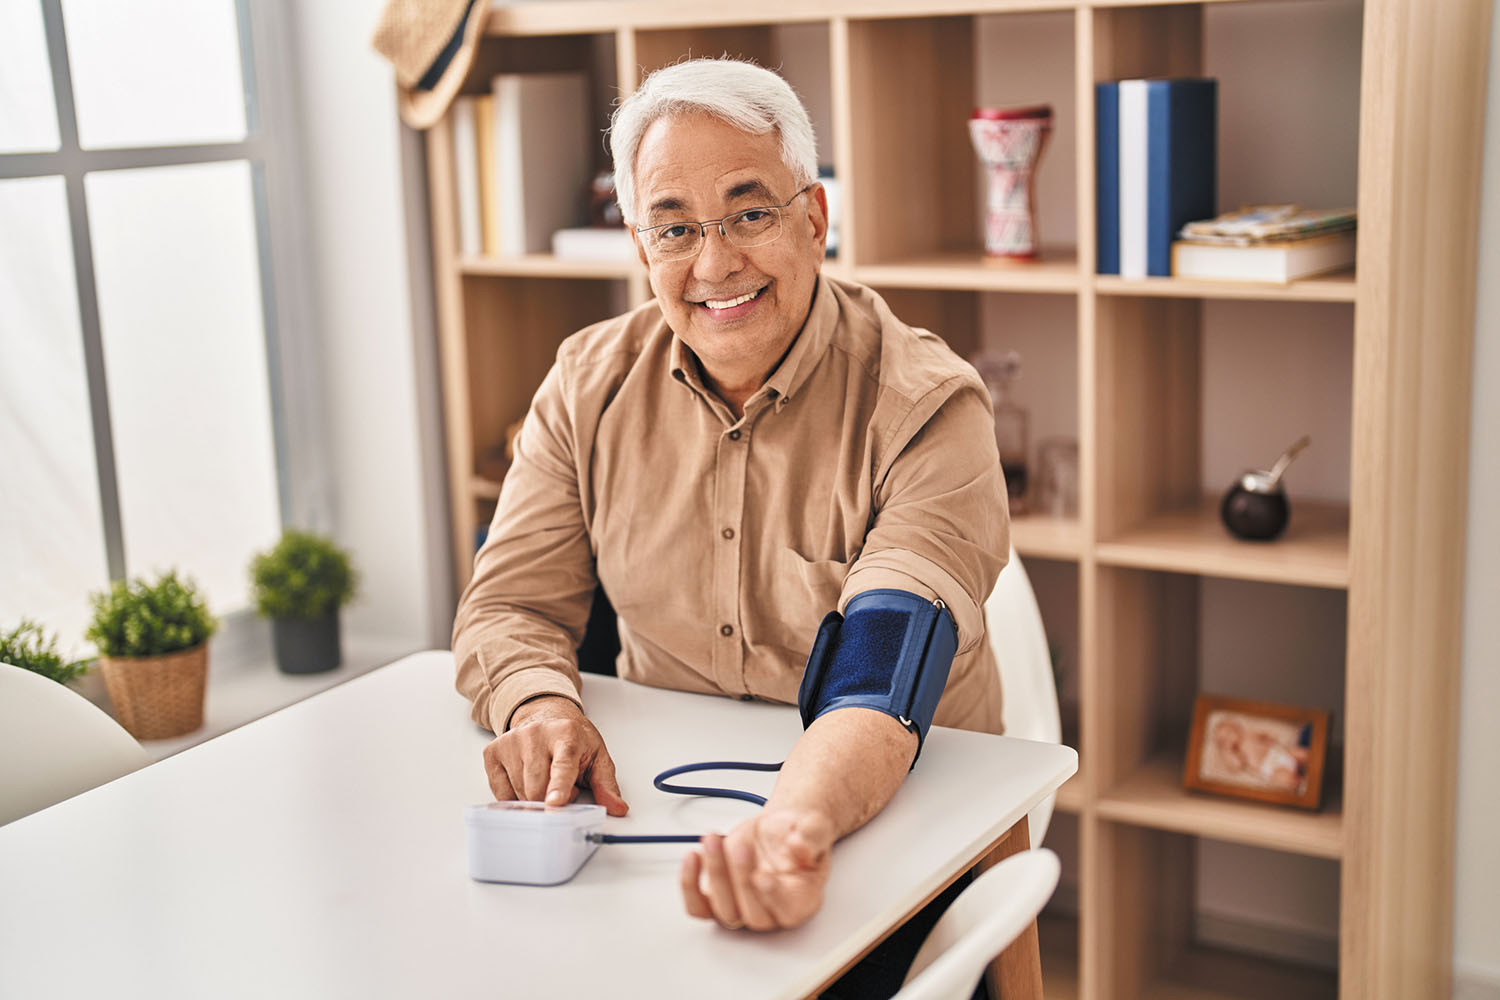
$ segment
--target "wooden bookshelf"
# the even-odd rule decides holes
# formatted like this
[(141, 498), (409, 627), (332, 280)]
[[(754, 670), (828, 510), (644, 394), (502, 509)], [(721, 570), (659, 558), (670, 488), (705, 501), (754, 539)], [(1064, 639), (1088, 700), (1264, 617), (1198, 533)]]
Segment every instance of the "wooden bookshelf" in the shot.
[[(1205, 73), (1204, 12), (1238, 0), (778, 0), (731, 8), (681, 0), (580, 0), (495, 6), (467, 91), (484, 92), (493, 72), (587, 71), (603, 124), (612, 98), (634, 90), (643, 73), (686, 55), (730, 53), (781, 66), (789, 32), (814, 32), (830, 99), (822, 129), (842, 189), (841, 254), (825, 270), (877, 287), (900, 316), (940, 333), (965, 357), (979, 346), (984, 305), (1020, 294), (1066, 300), (1076, 317), (1066, 369), (1041, 372), (1076, 395), (1081, 494), (1078, 517), (1017, 516), (1012, 537), (1023, 558), (1062, 561), (1077, 578), (1078, 709), (1069, 711), (1082, 766), (1056, 800), (1079, 830), (1078, 915), (1046, 918), (1042, 935), (1048, 994), (1092, 1000), (1244, 996), (1378, 998), (1447, 997), (1451, 951), (1452, 857), (1457, 696), (1476, 226), (1489, 3), (1453, 0), (1438, 15), (1419, 0), (1365, 0), (1359, 27), (1358, 127), (1359, 270), (1277, 285), (1095, 276), (1093, 83), (1126, 77)], [(1201, 585), (1215, 578), (1339, 592), (1347, 603), (1342, 664), (1344, 761), (1317, 813), (1189, 793), (1181, 788), (1181, 753), (1159, 735), (1184, 728), (1200, 684)], [(503, 488), (493, 460), (568, 333), (649, 298), (645, 272), (636, 262), (460, 257), (449, 123), (426, 134), (455, 562), (465, 583), (476, 538)], [(1290, 531), (1273, 545), (1228, 538), (1204, 489), (1206, 305), (1236, 300), (1320, 304), (1353, 340), (1351, 358), (1325, 374), (1353, 385), (1348, 503), (1294, 502)], [(1075, 226), (1030, 265), (986, 260), (976, 224), (981, 193), (964, 121), (979, 97), (979, 43), (998, 18), (1045, 24), (1070, 84), (1053, 98), (1072, 142), (1055, 178), (1075, 193)], [(1340, 868), (1339, 972), (1285, 967), (1195, 945), (1195, 842), (1228, 841), (1321, 859)]]

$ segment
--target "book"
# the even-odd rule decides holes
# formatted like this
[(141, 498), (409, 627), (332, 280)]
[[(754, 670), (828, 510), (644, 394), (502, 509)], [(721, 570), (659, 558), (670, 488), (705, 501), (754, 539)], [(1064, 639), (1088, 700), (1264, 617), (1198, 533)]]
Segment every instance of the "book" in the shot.
[(491, 80), (495, 107), (495, 166), (498, 196), (499, 252), (503, 256), (549, 252), (553, 232), (585, 224), (593, 159), (589, 145), (590, 133), (587, 78), (577, 73), (501, 74)]
[(490, 257), (497, 256), (500, 251), (498, 205), (499, 194), (496, 172), (495, 147), (494, 99), (490, 94), (475, 98), (475, 119), (477, 175), (479, 179), (479, 200), (481, 247), (483, 254)]
[(557, 230), (552, 236), (552, 252), (557, 258), (568, 259), (602, 261), (633, 261), (637, 259), (637, 252), (630, 231), (624, 228), (581, 227)]
[(1101, 274), (1120, 274), (1119, 241), (1119, 89), (1117, 85), (1099, 84), (1096, 88), (1096, 155), (1097, 272)]
[(1217, 80), (1185, 78), (1181, 79), (1113, 81), (1096, 84), (1098, 271), (1133, 278), (1171, 275), (1171, 244), (1183, 225), (1215, 213), (1216, 200)]
[(1355, 263), (1356, 234), (1351, 230), (1302, 238), (1266, 241), (1251, 245), (1240, 245), (1177, 241), (1172, 247), (1172, 271), (1177, 277), (1215, 280), (1287, 283), (1296, 279), (1346, 269)]
[(483, 250), (478, 149), (475, 118), (477, 98), (470, 96), (459, 96), (454, 101), (452, 115), (453, 157), (458, 215), (460, 253), (465, 256), (479, 255)]
[(1302, 238), (1307, 236), (1355, 229), (1358, 216), (1354, 208), (1307, 210), (1293, 204), (1249, 206), (1208, 219), (1189, 222), (1180, 231), (1181, 238), (1192, 242), (1221, 243), (1245, 246), (1267, 241)]

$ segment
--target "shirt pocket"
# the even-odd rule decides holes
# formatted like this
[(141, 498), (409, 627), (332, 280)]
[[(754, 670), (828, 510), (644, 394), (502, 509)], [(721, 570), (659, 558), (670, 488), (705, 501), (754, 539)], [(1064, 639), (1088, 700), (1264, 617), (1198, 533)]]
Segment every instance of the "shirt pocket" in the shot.
[(809, 653), (819, 625), (828, 613), (837, 609), (844, 582), (849, 572), (849, 563), (841, 560), (808, 560), (790, 547), (779, 550), (776, 562), (775, 597), (772, 603), (772, 642), (796, 653), (804, 660)]

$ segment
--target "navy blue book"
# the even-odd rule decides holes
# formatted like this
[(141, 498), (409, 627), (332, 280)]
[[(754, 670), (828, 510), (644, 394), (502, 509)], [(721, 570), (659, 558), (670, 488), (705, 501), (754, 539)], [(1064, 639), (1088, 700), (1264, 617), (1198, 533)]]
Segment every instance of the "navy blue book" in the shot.
[(1097, 198), (1100, 273), (1116, 273), (1129, 278), (1170, 275), (1171, 244), (1184, 223), (1217, 215), (1216, 183), (1217, 111), (1217, 81), (1210, 79), (1171, 79), (1167, 80), (1131, 80), (1099, 84), (1096, 92), (1098, 153)]
[(1148, 143), (1147, 274), (1154, 276), (1171, 275), (1171, 244), (1184, 224), (1217, 215), (1216, 189), (1217, 101), (1217, 81), (1212, 79), (1177, 79), (1148, 83)]
[(1118, 275), (1120, 266), (1119, 247), (1119, 107), (1118, 84), (1113, 82), (1096, 84), (1096, 144), (1097, 158), (1096, 183), (1097, 251), (1097, 273)]

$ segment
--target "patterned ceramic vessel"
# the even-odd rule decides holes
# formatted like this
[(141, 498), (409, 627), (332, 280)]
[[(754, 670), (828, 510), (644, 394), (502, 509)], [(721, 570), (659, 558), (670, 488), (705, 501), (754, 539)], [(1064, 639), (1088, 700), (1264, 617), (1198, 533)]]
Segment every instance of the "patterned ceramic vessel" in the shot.
[(972, 143), (987, 171), (988, 183), (985, 225), (986, 252), (992, 256), (1032, 259), (1038, 257), (1038, 245), (1033, 177), (1051, 129), (1052, 111), (1050, 105), (1010, 109), (975, 109), (969, 122)]

